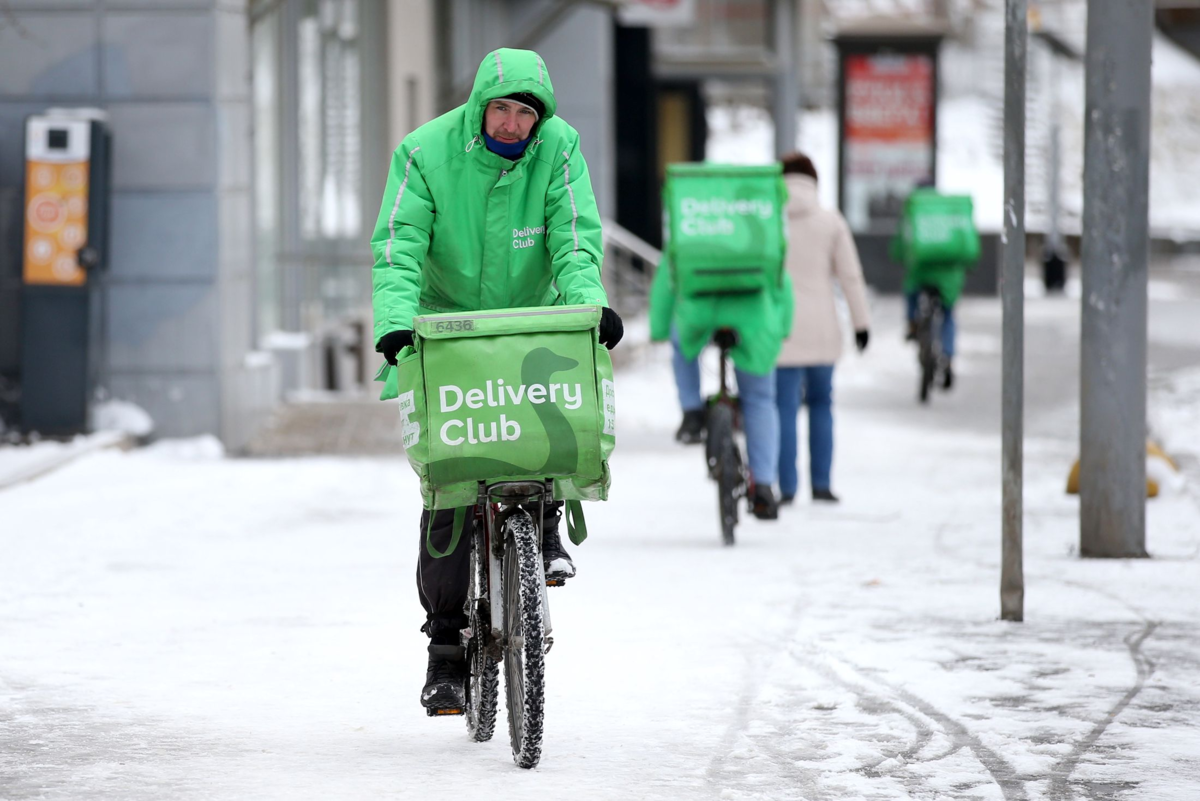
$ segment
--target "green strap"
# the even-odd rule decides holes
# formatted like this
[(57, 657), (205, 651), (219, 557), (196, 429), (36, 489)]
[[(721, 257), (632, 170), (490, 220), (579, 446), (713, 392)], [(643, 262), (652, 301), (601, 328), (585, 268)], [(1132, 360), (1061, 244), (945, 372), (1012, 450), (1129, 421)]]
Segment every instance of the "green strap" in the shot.
[(582, 503), (578, 500), (567, 500), (565, 504), (567, 514), (568, 532), (569, 538), (573, 544), (579, 545), (587, 538), (587, 528), (582, 509)]
[(454, 553), (460, 540), (464, 522), (468, 511), (472, 507), (456, 507), (454, 511), (451, 540), (447, 550), (443, 552), (439, 552), (432, 543), (432, 525), (436, 512), (431, 511), (427, 528), (426, 541), (426, 549), (430, 556), (436, 559), (445, 557)]

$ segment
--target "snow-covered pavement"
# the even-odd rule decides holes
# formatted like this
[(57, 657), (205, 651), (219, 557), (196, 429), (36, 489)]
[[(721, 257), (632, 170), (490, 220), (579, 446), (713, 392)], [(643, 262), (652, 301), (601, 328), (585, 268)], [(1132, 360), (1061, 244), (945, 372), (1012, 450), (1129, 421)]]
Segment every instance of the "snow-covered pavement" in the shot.
[[(1076, 448), (1069, 429), (1072, 388), (1032, 393), (1026, 460), (1026, 623), (998, 622), (1000, 503), (998, 419), (977, 395), (996, 382), (999, 359), (997, 301), (970, 301), (962, 307), (961, 389), (922, 410), (915, 402), (915, 358), (898, 340), (898, 303), (878, 300), (872, 346), (839, 367), (834, 507), (799, 503), (774, 524), (744, 520), (735, 549), (720, 548), (714, 487), (705, 479), (700, 452), (669, 441), (676, 420), (666, 352), (657, 347), (618, 377), (620, 419), (612, 502), (588, 506), (590, 540), (574, 550), (580, 577), (552, 594), (556, 644), (548, 659), (547, 724), (543, 763), (532, 772), (513, 766), (502, 725), (491, 744), (469, 744), (461, 719), (429, 720), (417, 704), (426, 661), (413, 580), (419, 495), (404, 459), (229, 460), (206, 441), (168, 442), (130, 453), (101, 452), (0, 494), (0, 799), (384, 798), (779, 799), (1196, 799), (1200, 790), (1200, 522), (1196, 474), (1169, 483), (1148, 508), (1148, 561), (1083, 561), (1077, 557), (1078, 501), (1062, 491)], [(1194, 404), (1200, 376), (1173, 363), (1150, 410), (1172, 424), (1172, 439), (1200, 450)], [(1052, 338), (1070, 335), (1073, 303), (1030, 299), (1029, 318)], [(1027, 340), (1037, 374), (1036, 331)]]

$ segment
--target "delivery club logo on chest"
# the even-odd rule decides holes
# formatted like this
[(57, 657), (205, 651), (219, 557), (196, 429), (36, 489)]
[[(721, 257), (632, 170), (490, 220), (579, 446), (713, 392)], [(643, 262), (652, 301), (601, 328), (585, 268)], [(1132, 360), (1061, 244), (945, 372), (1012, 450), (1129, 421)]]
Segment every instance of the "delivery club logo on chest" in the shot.
[[(501, 379), (486, 381), (485, 386), (467, 389), (454, 385), (439, 386), (439, 407), (443, 414), (455, 413), (464, 408), (480, 410), (487, 408), (518, 407), (523, 403), (539, 405), (549, 402), (569, 410), (579, 409), (583, 402), (582, 384), (576, 383), (521, 384), (516, 387)], [(438, 434), (444, 444), (451, 446), (518, 440), (523, 430), (518, 422), (501, 413), (498, 420), (483, 423), (470, 416), (445, 420)]]
[(512, 229), (513, 241), (513, 249), (519, 249), (533, 247), (536, 243), (535, 237), (545, 235), (545, 225), (535, 227), (527, 227), (519, 229)]

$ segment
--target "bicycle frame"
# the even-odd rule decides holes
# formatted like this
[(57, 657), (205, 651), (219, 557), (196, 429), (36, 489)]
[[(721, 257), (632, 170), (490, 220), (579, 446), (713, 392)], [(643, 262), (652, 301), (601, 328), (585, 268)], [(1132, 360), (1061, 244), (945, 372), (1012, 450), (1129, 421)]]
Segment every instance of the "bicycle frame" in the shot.
[[(502, 590), (502, 567), (505, 543), (501, 535), (505, 521), (523, 505), (537, 505), (535, 524), (539, 537), (539, 544), (545, 505), (553, 500), (553, 483), (548, 479), (544, 481), (511, 481), (488, 484), (480, 483), (477, 507), (483, 510), (484, 523), (481, 543), (488, 559), (488, 584), (487, 591), (490, 609), (491, 643), (503, 648), (508, 646), (508, 635), (504, 625)], [(539, 587), (548, 653), (553, 641), (551, 620), (545, 583), (541, 582)]]

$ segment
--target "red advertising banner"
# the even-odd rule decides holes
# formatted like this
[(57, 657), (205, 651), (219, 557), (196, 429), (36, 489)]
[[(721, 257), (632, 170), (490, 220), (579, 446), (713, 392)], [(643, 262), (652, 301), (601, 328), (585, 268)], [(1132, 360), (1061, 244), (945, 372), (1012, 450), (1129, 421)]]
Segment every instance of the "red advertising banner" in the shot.
[(847, 53), (843, 63), (845, 73), (843, 210), (852, 228), (857, 231), (883, 231), (894, 227), (904, 198), (919, 181), (933, 175), (935, 78), (933, 57), (926, 54), (889, 53)]

